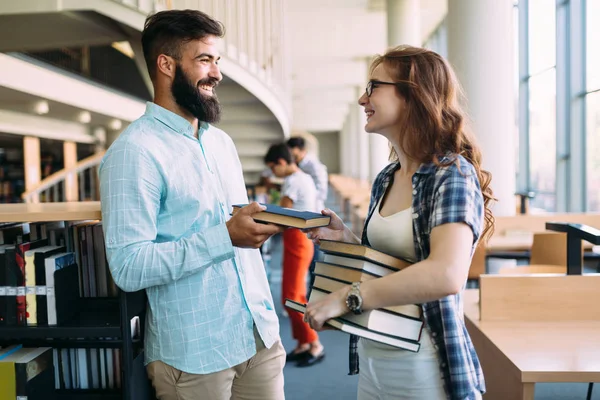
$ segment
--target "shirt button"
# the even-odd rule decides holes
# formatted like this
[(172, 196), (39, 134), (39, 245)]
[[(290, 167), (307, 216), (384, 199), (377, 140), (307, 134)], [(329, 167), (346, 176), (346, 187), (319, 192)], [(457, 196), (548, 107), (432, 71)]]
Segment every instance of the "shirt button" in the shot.
[(417, 191), (415, 190), (413, 190), (412, 194), (415, 195), (417, 194)]
[(418, 213), (413, 213), (412, 217), (414, 218), (412, 219), (417, 219), (419, 217)]
[(436, 331), (435, 333), (434, 331), (432, 334), (432, 337), (436, 337), (437, 335)]

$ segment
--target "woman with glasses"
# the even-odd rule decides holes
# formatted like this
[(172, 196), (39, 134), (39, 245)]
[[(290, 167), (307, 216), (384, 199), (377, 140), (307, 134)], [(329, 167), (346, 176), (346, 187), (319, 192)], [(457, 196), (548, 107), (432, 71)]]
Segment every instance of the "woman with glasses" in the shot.
[(356, 337), (351, 337), (351, 373), (358, 373), (357, 346), (360, 359), (358, 399), (480, 399), (485, 389), (484, 379), (478, 358), (463, 321), (463, 294), (472, 255), (479, 241), (487, 238), (493, 230), (493, 217), (489, 207), (494, 195), (490, 187), (491, 175), (481, 168), (481, 151), (466, 126), (466, 116), (459, 104), (460, 87), (450, 66), (441, 56), (429, 50), (411, 47), (397, 47), (374, 59), (370, 69), (370, 80), (359, 102), (367, 115), (366, 132), (383, 135), (392, 144), (392, 162), (382, 170), (374, 181), (369, 209), (361, 239), (355, 236), (336, 214), (327, 209), (323, 213), (332, 217), (329, 227), (314, 229), (309, 233), (313, 240), (327, 239), (364, 244), (386, 253), (411, 261), (411, 266), (388, 276), (360, 283), (356, 282), (307, 307), (305, 319), (314, 329), (321, 329), (327, 320), (349, 312), (357, 312), (397, 305), (419, 305), (424, 327), (420, 341), (420, 350), (416, 353), (388, 346), (362, 338), (356, 347)]

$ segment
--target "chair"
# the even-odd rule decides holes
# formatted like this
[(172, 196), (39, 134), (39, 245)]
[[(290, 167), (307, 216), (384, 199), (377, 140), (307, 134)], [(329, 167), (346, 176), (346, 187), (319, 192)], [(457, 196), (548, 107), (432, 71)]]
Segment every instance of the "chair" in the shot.
[(534, 233), (531, 251), (530, 265), (546, 265), (567, 266), (567, 242), (565, 233), (546, 232)]

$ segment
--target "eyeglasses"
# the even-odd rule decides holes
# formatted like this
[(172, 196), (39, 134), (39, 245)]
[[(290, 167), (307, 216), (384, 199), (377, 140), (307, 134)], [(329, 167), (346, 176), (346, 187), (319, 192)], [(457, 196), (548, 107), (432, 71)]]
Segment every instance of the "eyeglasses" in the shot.
[(375, 80), (370, 80), (367, 84), (366, 89), (365, 91), (368, 97), (372, 97), (371, 96), (373, 92), (373, 89), (377, 87), (377, 85), (392, 85), (394, 86), (407, 85), (412, 87), (417, 86), (411, 82), (405, 81), (407, 82), (387, 82)]

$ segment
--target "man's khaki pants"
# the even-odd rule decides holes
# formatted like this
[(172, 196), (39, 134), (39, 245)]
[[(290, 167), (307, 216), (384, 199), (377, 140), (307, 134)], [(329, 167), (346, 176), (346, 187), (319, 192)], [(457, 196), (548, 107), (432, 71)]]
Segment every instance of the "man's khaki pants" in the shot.
[(284, 387), (283, 368), (285, 364), (285, 351), (280, 341), (276, 342), (270, 349), (266, 349), (255, 329), (255, 335), (257, 346), (257, 353), (250, 359), (229, 369), (209, 374), (192, 374), (183, 372), (160, 361), (151, 362), (147, 367), (148, 376), (151, 380), (159, 400), (284, 400)]

